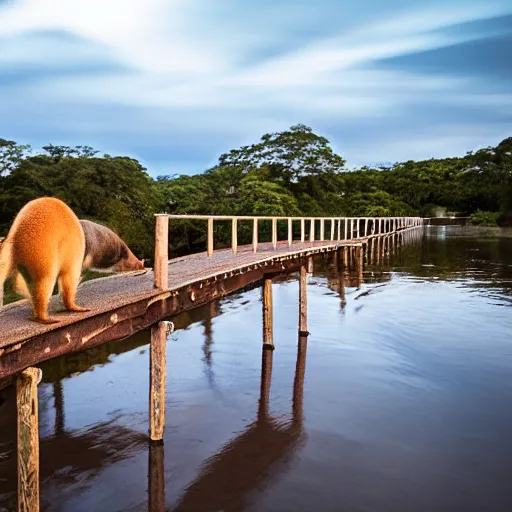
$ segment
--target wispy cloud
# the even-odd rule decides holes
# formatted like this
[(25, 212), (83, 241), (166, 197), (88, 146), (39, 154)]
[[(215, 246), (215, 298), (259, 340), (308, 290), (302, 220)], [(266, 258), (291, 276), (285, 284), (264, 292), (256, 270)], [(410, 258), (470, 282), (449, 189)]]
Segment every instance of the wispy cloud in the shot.
[[(495, 111), (510, 112), (512, 94), (502, 91), (499, 101), (483, 76), (414, 69), (410, 66), (380, 65), (398, 59), (482, 42), (512, 33), (512, 28), (486, 22), (512, 13), (510, 2), (460, 1), (428, 2), (422, 6), (390, 1), (386, 8), (380, 0), (366, 0), (358, 7), (334, 6), (325, 0), (315, 5), (310, 2), (261, 2), (251, 8), (233, 0), (147, 0), (143, 2), (106, 0), (19, 0), (0, 7), (0, 128), (5, 136), (34, 139), (73, 138), (72, 143), (94, 143), (106, 152), (132, 153), (135, 146), (143, 160), (173, 167), (173, 148), (186, 148), (190, 157), (179, 150), (179, 165), (202, 170), (221, 152), (257, 139), (264, 132), (287, 128), (292, 123), (303, 122), (328, 135), (343, 154), (350, 153), (349, 162), (366, 162), (354, 151), (369, 134), (383, 141), (375, 129), (389, 119), (401, 119), (390, 134), (402, 141), (393, 160), (403, 159), (408, 137), (418, 156), (427, 157), (441, 147), (435, 141), (442, 127), (457, 125), (446, 114), (462, 106), (473, 110), (472, 129), (486, 134), (503, 132), (503, 118), (493, 131), (488, 123), (497, 123)], [(427, 120), (423, 147), (413, 140), (408, 125), (415, 125), (418, 117), (438, 106), (438, 118)], [(451, 145), (442, 144), (450, 154), (461, 153), (461, 142), (454, 133)], [(470, 25), (472, 29), (453, 29)]]

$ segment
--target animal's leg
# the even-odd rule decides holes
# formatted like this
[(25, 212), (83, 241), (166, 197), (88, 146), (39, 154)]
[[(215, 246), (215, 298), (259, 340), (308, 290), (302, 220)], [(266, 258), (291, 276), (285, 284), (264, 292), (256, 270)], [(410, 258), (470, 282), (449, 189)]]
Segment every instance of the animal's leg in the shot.
[(13, 282), (14, 280), (14, 288), (17, 293), (27, 299), (31, 299), (31, 294), (27, 284), (23, 276), (19, 271), (15, 271), (14, 277)]
[(0, 243), (0, 307), (3, 306), (4, 296), (4, 285), (7, 278), (10, 274), (12, 270), (11, 255), (7, 251), (10, 249), (3, 244), (6, 243), (2, 240)]
[(59, 286), (64, 304), (68, 311), (83, 312), (90, 311), (89, 308), (78, 306), (75, 302), (76, 292), (81, 276), (81, 265), (75, 265), (75, 267), (66, 272), (61, 274), (59, 278)]
[(55, 282), (55, 278), (52, 276), (46, 276), (39, 279), (35, 280), (33, 301), (34, 307), (35, 320), (42, 323), (58, 323), (60, 320), (52, 318), (48, 316), (48, 306), (50, 298), (51, 297)]

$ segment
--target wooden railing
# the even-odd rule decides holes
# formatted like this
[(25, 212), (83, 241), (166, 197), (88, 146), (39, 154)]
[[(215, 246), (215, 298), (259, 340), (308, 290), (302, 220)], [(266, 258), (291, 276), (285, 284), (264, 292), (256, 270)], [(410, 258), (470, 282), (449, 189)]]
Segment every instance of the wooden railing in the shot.
[[(300, 224), (300, 242), (326, 241), (326, 223), (329, 231), (328, 240), (333, 241), (349, 240), (386, 235), (402, 230), (423, 225), (423, 219), (419, 217), (352, 217), (348, 218), (320, 217), (286, 217), (252, 216), (185, 215), (157, 214), (156, 219), (154, 269), (155, 277), (155, 288), (166, 289), (168, 285), (168, 245), (169, 219), (190, 220), (207, 220), (207, 255), (212, 257), (214, 250), (214, 222), (230, 221), (232, 225), (231, 246), (232, 252), (236, 255), (238, 251), (238, 222), (253, 222), (252, 237), (253, 252), (257, 252), (260, 241), (258, 237), (258, 227), (261, 222), (271, 222), (271, 240), (273, 247), (277, 249), (278, 239), (278, 221), (287, 222), (287, 242), (290, 247), (294, 243), (293, 230), (294, 223)], [(317, 239), (316, 228), (319, 223), (319, 235)], [(305, 229), (309, 222), (309, 232)]]

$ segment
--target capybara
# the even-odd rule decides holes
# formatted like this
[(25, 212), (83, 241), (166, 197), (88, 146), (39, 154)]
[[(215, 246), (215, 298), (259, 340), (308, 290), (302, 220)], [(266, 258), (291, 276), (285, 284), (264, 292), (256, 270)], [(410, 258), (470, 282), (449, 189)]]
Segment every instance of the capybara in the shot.
[(83, 268), (87, 268), (110, 269), (116, 272), (144, 269), (144, 264), (132, 252), (127, 245), (114, 231), (103, 225), (87, 220), (82, 219), (80, 222), (84, 233), (86, 246)]
[(15, 218), (7, 236), (0, 246), (0, 304), (3, 304), (3, 289), (5, 280), (12, 274), (16, 291), (32, 301), (34, 313), (34, 320), (44, 323), (55, 323), (60, 321), (48, 316), (48, 304), (57, 280), (65, 307), (70, 311), (89, 311), (88, 308), (78, 306), (75, 302), (76, 291), (80, 280), (85, 250), (85, 238), (79, 220), (69, 206), (59, 199), (51, 197), (42, 197), (29, 202), (21, 209)]

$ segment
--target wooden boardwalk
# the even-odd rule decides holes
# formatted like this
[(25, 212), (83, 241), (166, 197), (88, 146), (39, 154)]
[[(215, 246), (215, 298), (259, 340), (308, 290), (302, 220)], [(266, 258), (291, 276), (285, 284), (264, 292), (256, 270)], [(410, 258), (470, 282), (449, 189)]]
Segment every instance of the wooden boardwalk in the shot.
[(0, 379), (16, 373), (29, 366), (50, 358), (126, 337), (162, 319), (228, 294), (261, 279), (263, 275), (298, 270), (301, 259), (318, 253), (333, 251), (343, 247), (361, 247), (366, 239), (351, 239), (332, 241), (295, 242), (290, 246), (286, 241), (278, 243), (275, 249), (271, 243), (259, 243), (257, 254), (252, 251), (252, 246), (240, 246), (236, 255), (229, 249), (217, 250), (210, 256), (205, 252), (168, 260), (168, 290), (162, 291), (154, 288), (154, 273), (152, 269), (115, 275), (88, 281), (79, 285), (76, 303), (91, 308), (90, 312), (81, 313), (65, 312), (59, 295), (52, 297), (49, 312), (61, 320), (59, 324), (42, 324), (31, 321), (31, 306), (25, 299), (0, 308)]

